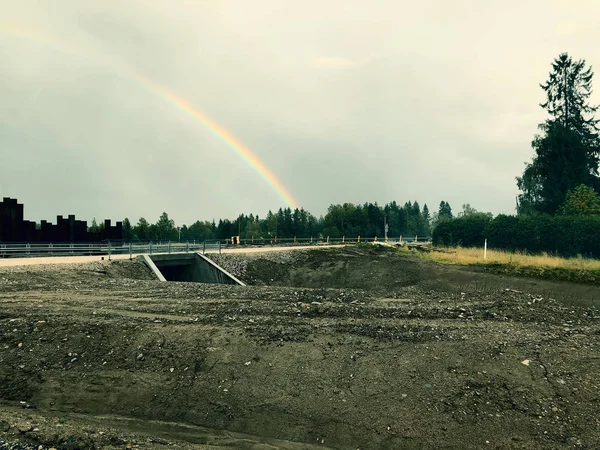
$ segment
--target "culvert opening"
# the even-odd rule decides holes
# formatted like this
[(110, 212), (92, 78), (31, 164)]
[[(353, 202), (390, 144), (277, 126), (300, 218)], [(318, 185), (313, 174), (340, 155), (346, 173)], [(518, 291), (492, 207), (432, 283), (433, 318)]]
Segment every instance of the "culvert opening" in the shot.
[(244, 283), (226, 271), (221, 267), (200, 253), (178, 253), (170, 254), (144, 255), (145, 262), (160, 280), (165, 281), (192, 282), (216, 284), (245, 285)]

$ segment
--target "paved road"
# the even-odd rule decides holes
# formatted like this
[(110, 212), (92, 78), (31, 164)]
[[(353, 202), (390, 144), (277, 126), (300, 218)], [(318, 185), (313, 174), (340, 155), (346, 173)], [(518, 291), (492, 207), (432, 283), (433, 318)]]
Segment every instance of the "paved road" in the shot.
[[(80, 263), (85, 263), (109, 259), (107, 256), (65, 256), (61, 257), (41, 257), (19, 258), (4, 258), (0, 259), (0, 267), (32, 265), (55, 264)], [(222, 249), (222, 253), (257, 253), (296, 250), (300, 250), (320, 248), (324, 246), (287, 246), (285, 247), (251, 247), (229, 248)], [(111, 260), (129, 259), (129, 255), (112, 255)], [(328, 248), (342, 247), (344, 245), (327, 245)], [(217, 253), (215, 251), (206, 253)]]

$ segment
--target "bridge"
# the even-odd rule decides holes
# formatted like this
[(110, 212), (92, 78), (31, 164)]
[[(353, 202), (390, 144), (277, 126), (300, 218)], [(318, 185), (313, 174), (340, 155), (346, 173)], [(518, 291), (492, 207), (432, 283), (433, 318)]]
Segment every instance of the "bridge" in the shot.
[(109, 242), (84, 244), (80, 243), (45, 244), (37, 243), (16, 244), (0, 243), (0, 266), (86, 262), (109, 259), (130, 259), (135, 255), (147, 254), (151, 255), (156, 254), (187, 253), (199, 252), (203, 254), (212, 253), (279, 251), (341, 246), (362, 243), (369, 243), (383, 245), (428, 245), (431, 241), (429, 237), (416, 237), (383, 240), (354, 238), (325, 238), (315, 239), (311, 238), (299, 239), (294, 238), (265, 240), (258, 241), (242, 240), (236, 245), (230, 244), (228, 240), (195, 242), (177, 242), (113, 243)]
[[(85, 263), (109, 259), (108, 254), (98, 255), (90, 255), (72, 256), (68, 254), (63, 256), (18, 257), (0, 258), (0, 267), (30, 265), (57, 264), (62, 264)], [(323, 246), (307, 245), (285, 246), (261, 247), (238, 247), (215, 249), (211, 248), (206, 250), (206, 254), (211, 253), (246, 253), (255, 253), (279, 251), (302, 250), (327, 247), (328, 248), (342, 247), (344, 245), (336, 244), (331, 244)], [(186, 254), (190, 252), (172, 247), (173, 252), (153, 252), (152, 255)], [(121, 260), (130, 259), (132, 255), (128, 254), (114, 254), (110, 255), (111, 260)], [(134, 254), (146, 254), (151, 255), (146, 252), (140, 252)], [(159, 250), (164, 250), (160, 247)]]

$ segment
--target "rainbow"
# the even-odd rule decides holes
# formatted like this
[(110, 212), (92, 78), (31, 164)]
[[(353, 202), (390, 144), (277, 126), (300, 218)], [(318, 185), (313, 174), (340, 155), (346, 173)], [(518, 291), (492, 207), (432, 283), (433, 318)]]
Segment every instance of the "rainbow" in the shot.
[(188, 102), (162, 86), (138, 74), (133, 74), (134, 77), (154, 92), (170, 103), (190, 116), (198, 122), (212, 134), (218, 138), (224, 143), (238, 156), (259, 174), (273, 189), (281, 198), (287, 204), (293, 209), (298, 208), (298, 203), (291, 194), (279, 180), (253, 152), (221, 125), (197, 109)]
[[(224, 127), (200, 111), (188, 102), (165, 87), (133, 71), (124, 71), (108, 68), (102, 65), (103, 69), (108, 70), (126, 79), (138, 82), (150, 92), (159, 96), (169, 103), (190, 116), (212, 134), (218, 138), (243, 161), (260, 175), (260, 176), (288, 206), (294, 209), (299, 208), (298, 203), (289, 191), (262, 161), (259, 157)], [(60, 52), (66, 53), (90, 61), (89, 57), (74, 52), (64, 45), (57, 45), (54, 40), (50, 40), (45, 37), (37, 37), (35, 33), (25, 32), (21, 29), (0, 24), (0, 33), (6, 34), (15, 37), (29, 39)]]

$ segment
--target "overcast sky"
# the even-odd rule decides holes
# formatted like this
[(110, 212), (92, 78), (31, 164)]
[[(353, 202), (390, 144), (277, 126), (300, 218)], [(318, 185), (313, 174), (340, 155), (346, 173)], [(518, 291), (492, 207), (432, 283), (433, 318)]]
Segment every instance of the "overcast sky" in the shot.
[(229, 130), (264, 162), (303, 207), (319, 216), (331, 203), (416, 200), (436, 211), (440, 201), (447, 200), (456, 212), (464, 202), (493, 213), (513, 213), (517, 192), (515, 180), (533, 154), (530, 142), (545, 114), (538, 104), (544, 100), (539, 84), (546, 80), (552, 59), (564, 51), (599, 68), (600, 4), (596, 1), (446, 1), (282, 0), (56, 1), (0, 0), (0, 197), (15, 197), (25, 204), (25, 218), (37, 220), (73, 213), (84, 220), (129, 217), (134, 223), (141, 215), (154, 222), (164, 210), (179, 224), (222, 217), (234, 218), (240, 212), (262, 215), (286, 205), (270, 185), (203, 126), (130, 75), (138, 74), (168, 88)]

